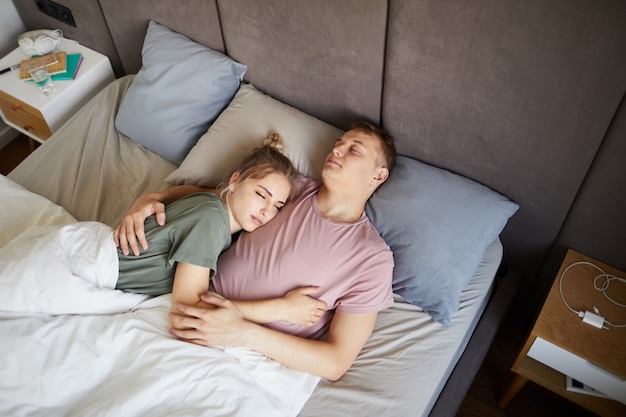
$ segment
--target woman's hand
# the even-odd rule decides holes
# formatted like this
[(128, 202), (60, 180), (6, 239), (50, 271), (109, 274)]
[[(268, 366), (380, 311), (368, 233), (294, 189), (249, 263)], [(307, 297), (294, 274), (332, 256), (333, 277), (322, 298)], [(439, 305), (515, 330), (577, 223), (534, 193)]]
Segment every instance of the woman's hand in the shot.
[(309, 295), (319, 292), (320, 288), (316, 286), (309, 286), (294, 289), (282, 297), (260, 300), (247, 301), (235, 300), (230, 300), (234, 305), (243, 315), (245, 319), (258, 324), (268, 323), (278, 321), (285, 321), (296, 325), (311, 326), (317, 322), (324, 313), (327, 306), (325, 302), (312, 297)]
[(287, 293), (281, 300), (279, 313), (282, 319), (293, 324), (307, 326), (312, 326), (319, 320), (327, 308), (327, 304), (323, 301), (309, 296), (318, 292), (320, 288), (315, 286), (297, 288)]

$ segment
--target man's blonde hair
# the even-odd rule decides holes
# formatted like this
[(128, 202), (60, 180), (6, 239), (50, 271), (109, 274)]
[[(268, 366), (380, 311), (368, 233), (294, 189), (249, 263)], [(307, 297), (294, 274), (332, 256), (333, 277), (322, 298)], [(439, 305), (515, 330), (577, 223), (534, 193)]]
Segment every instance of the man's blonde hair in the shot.
[(383, 128), (366, 121), (360, 120), (353, 123), (352, 129), (360, 131), (368, 135), (372, 135), (378, 137), (380, 140), (380, 148), (382, 155), (380, 155), (382, 158), (381, 162), (390, 172), (395, 165), (396, 155), (396, 150), (393, 136)]

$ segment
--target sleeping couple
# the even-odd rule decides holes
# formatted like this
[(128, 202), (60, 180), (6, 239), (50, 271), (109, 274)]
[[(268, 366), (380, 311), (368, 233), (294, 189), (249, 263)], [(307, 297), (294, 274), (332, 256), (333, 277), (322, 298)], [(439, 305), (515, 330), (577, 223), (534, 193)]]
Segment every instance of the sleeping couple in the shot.
[[(201, 345), (241, 346), (254, 350), (287, 366), (335, 381), (348, 370), (371, 334), (379, 311), (393, 305), (391, 287), (393, 254), (365, 215), (366, 201), (387, 178), (397, 156), (392, 137), (383, 129), (365, 122), (358, 122), (339, 139), (325, 159), (322, 171), (322, 183), (300, 176), (287, 158), (280, 151), (281, 139), (273, 134), (263, 146), (253, 150), (218, 189), (210, 190), (192, 186), (177, 186), (158, 193), (148, 193), (138, 198), (113, 234), (119, 270), (112, 286), (125, 292), (153, 295), (173, 293), (170, 313), (171, 333), (177, 338)], [(242, 230), (250, 233), (243, 233), (231, 246), (231, 235)], [(327, 330), (327, 338), (319, 338)]]

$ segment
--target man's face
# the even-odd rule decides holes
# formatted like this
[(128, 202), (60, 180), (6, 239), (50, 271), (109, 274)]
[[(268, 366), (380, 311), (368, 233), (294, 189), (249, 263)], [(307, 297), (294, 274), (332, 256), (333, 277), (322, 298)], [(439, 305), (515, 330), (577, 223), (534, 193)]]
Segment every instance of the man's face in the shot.
[[(322, 170), (322, 176), (325, 183), (332, 182), (342, 185), (364, 189), (373, 186), (374, 190), (386, 178), (387, 170), (380, 164), (380, 140), (376, 136), (367, 134), (359, 130), (350, 130), (337, 140), (333, 149), (326, 158)], [(384, 170), (384, 177), (380, 181), (381, 170)]]

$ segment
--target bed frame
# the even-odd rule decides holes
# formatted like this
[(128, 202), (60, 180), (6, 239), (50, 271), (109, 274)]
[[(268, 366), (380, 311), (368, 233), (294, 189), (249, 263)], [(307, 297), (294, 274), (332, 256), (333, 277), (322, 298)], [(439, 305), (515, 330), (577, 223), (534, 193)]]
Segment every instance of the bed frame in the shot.
[(57, 0), (72, 11), (77, 27), (65, 25), (37, 11), (36, 1), (14, 1), (27, 29), (61, 28), (65, 35), (109, 56), (117, 76), (136, 73), (141, 66), (141, 47), (150, 18), (196, 41), (223, 52), (248, 65), (245, 80), (274, 97), (345, 130), (355, 118), (364, 118), (383, 125), (396, 137), (398, 152), (479, 181), (520, 204), (519, 210), (500, 237), (504, 247), (502, 279), (469, 344), (430, 415), (452, 416), (462, 401), (516, 293), (519, 317), (532, 318), (550, 285), (566, 247), (574, 247), (619, 268), (626, 269), (626, 220), (622, 214), (625, 207), (626, 147), (626, 113), (623, 101), (626, 83), (626, 3), (620, 0), (582, 1), (575, 4), (568, 0), (529, 0), (522, 2), (491, 0), (476, 2), (425, 0), (189, 0), (174, 2), (167, 0)]

